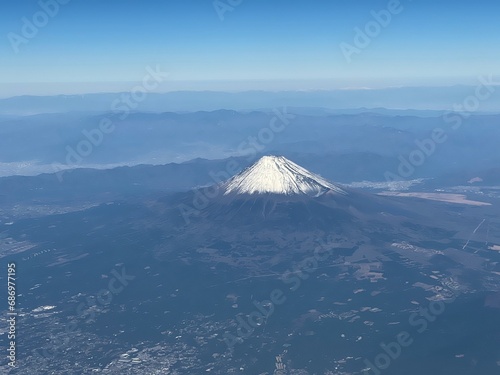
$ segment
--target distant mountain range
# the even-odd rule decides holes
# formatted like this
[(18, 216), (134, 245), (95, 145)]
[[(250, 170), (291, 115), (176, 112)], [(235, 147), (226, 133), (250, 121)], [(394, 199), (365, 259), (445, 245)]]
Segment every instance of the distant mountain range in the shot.
[[(380, 108), (372, 111), (382, 113), (387, 110), (381, 108), (422, 110), (427, 111), (452, 111), (455, 104), (462, 104), (467, 97), (475, 94), (476, 86), (452, 86), (450, 87), (396, 87), (381, 89), (351, 89), (296, 91), (254, 91), (232, 92), (202, 91), (179, 91), (164, 93), (149, 93), (146, 100), (141, 102), (137, 107), (130, 109), (146, 112), (187, 111), (211, 111), (220, 109), (245, 110), (271, 109), (276, 107), (319, 108), (339, 110), (347, 109), (350, 114), (354, 108)], [(73, 111), (96, 112), (107, 112), (118, 107), (116, 103), (125, 93), (98, 93), (94, 94), (43, 96), (22, 96), (0, 99), (0, 115), (27, 115), (43, 113), (64, 113)], [(488, 101), (482, 102), (480, 111), (500, 111), (500, 90), (496, 90)], [(405, 111), (408, 116), (417, 112)]]
[[(314, 114), (296, 113), (280, 108), (280, 116), (288, 116), (286, 126), (277, 125), (276, 130), (271, 129), (277, 116), (275, 111), (238, 112), (230, 110), (206, 111), (187, 113), (132, 113), (123, 120), (118, 115), (74, 112), (61, 114), (47, 114), (3, 119), (0, 123), (0, 176), (54, 173), (66, 168), (109, 168), (126, 165), (179, 163), (198, 158), (221, 159), (233, 156), (245, 158), (250, 161), (260, 154), (270, 153), (293, 157), (305, 165), (316, 165), (322, 173), (327, 172), (335, 179), (344, 182), (364, 180), (385, 180), (384, 172), (397, 172), (400, 163), (407, 163), (410, 155), (424, 152), (420, 149), (426, 145), (431, 148), (425, 151), (425, 160), (414, 169), (412, 178), (440, 176), (444, 173), (470, 172), (496, 168), (499, 164), (498, 147), (500, 115), (474, 115), (466, 118), (457, 130), (443, 117), (396, 116), (368, 113), (335, 115), (323, 112)], [(444, 143), (432, 145), (427, 141), (439, 128), (446, 133)], [(109, 132), (103, 133), (98, 126), (109, 121), (112, 125)]]

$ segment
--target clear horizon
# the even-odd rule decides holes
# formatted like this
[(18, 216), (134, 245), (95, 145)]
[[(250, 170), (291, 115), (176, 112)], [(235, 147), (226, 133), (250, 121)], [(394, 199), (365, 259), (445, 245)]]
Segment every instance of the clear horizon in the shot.
[[(290, 92), (360, 90), (379, 90), (399, 88), (449, 88), (461, 86), (474, 87), (477, 83), (477, 77), (465, 79), (461, 82), (443, 82), (439, 84), (410, 82), (406, 84), (380, 85), (375, 84), (362, 86), (352, 86), (337, 84), (327, 81), (296, 81), (280, 80), (258, 81), (253, 80), (239, 81), (168, 81), (161, 83), (156, 90), (151, 90), (151, 93), (190, 92), (232, 92), (237, 93), (254, 91), (273, 92)], [(27, 82), (23, 83), (5, 82), (0, 89), (0, 99), (6, 99), (21, 96), (46, 96), (100, 94), (110, 94), (130, 91), (131, 87), (138, 84), (138, 81), (125, 81), (123, 82)]]

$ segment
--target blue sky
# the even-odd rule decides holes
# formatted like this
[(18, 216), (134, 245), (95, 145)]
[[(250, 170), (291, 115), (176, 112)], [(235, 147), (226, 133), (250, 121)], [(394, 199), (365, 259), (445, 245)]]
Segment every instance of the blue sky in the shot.
[[(371, 12), (387, 10), (389, 1), (363, 0), (243, 0), (230, 11), (225, 12), (223, 22), (216, 11), (213, 0), (70, 0), (31, 37), (26, 38), (15, 53), (11, 40), (14, 33), (22, 37), (23, 16), (31, 21), (41, 9), (38, 1), (3, 0), (0, 15), (0, 96), (61, 91), (114, 91), (122, 82), (136, 82), (143, 78), (146, 66), (159, 66), (170, 73), (171, 83), (163, 89), (299, 89), (361, 87), (379, 87), (407, 85), (446, 85), (471, 83), (479, 74), (500, 74), (500, 23), (498, 19), (500, 4), (498, 0), (471, 1), (401, 0), (398, 14), (392, 14), (391, 21), (370, 39), (369, 43), (347, 61), (340, 48), (341, 42), (354, 46), (355, 27), (363, 30), (373, 18)], [(227, 5), (238, 0), (219, 0)]]

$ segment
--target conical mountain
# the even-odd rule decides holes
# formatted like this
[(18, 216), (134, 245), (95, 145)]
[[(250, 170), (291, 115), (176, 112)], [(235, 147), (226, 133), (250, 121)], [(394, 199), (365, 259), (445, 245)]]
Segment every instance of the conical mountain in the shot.
[(304, 195), (317, 197), (329, 191), (340, 194), (346, 194), (345, 190), (298, 165), (282, 156), (264, 156), (255, 163), (225, 183), (223, 187), (224, 195), (239, 194), (273, 194), (290, 196), (293, 195)]

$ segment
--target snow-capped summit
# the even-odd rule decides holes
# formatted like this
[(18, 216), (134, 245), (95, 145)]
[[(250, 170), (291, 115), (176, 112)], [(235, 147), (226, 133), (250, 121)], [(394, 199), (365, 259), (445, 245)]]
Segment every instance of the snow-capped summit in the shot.
[(331, 191), (342, 194), (346, 194), (345, 191), (317, 175), (310, 172), (282, 156), (265, 156), (236, 176), (227, 181), (224, 185), (225, 191), (224, 195), (233, 194), (260, 194), (305, 195), (316, 197), (321, 195), (328, 191)]

